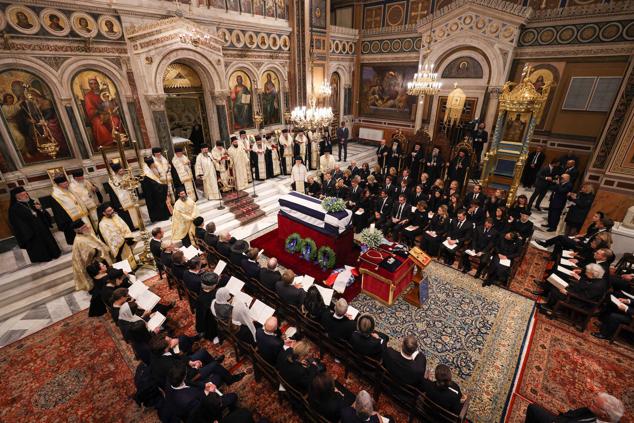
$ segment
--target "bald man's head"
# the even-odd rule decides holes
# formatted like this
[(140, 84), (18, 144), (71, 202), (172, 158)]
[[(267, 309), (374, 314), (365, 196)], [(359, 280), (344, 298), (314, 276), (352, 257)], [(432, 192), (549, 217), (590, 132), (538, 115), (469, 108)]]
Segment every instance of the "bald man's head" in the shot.
[(275, 258), (273, 257), (269, 259), (267, 263), (267, 268), (270, 270), (274, 270), (276, 269), (278, 265), (278, 260)]
[(264, 327), (265, 331), (269, 333), (272, 333), (278, 330), (278, 321), (276, 317), (272, 316), (267, 319), (266, 319)]

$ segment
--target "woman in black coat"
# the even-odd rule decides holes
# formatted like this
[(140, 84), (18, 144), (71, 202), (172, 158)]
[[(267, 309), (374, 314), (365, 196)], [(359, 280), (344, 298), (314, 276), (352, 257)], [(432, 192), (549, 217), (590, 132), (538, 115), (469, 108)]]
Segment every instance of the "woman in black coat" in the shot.
[(581, 228), (591, 208), (595, 195), (592, 185), (588, 184), (584, 184), (579, 193), (569, 193), (569, 200), (574, 203), (569, 209), (565, 218), (566, 226), (566, 234), (570, 236), (577, 234)]
[[(352, 217), (352, 221), (355, 233), (360, 233), (361, 231), (369, 226), (369, 219), (374, 215), (373, 204), (370, 197), (370, 193), (368, 189), (364, 189), (361, 195), (357, 209), (354, 213)], [(360, 213), (361, 209), (364, 212)]]
[(313, 285), (308, 290), (304, 298), (304, 300), (301, 306), (301, 312), (307, 317), (313, 320), (318, 321), (320, 320), (322, 315), (326, 309), (323, 298), (318, 288)]
[(93, 281), (93, 287), (89, 292), (91, 296), (89, 311), (89, 317), (95, 317), (104, 315), (107, 310), (102, 298), (102, 291), (109, 279), (107, 272), (108, 268), (106, 264), (97, 260), (95, 260), (86, 267), (86, 271)]
[(461, 400), (461, 391), (458, 385), (452, 381), (451, 372), (448, 366), (440, 364), (435, 368), (435, 381), (423, 380), (423, 389), (428, 400), (455, 414), (459, 414), (462, 407)]
[(50, 230), (51, 222), (51, 218), (41, 205), (30, 198), (28, 193), (21, 187), (16, 187), (10, 191), (10, 204), (8, 214), (10, 228), (17, 241), (19, 247), (27, 250), (29, 258), (32, 263), (50, 261), (59, 257), (61, 253), (57, 243)]
[[(431, 256), (437, 256), (440, 244), (445, 240), (445, 237), (449, 227), (449, 223), (450, 219), (447, 212), (447, 205), (440, 205), (436, 214), (431, 220), (425, 233), (423, 233), (422, 244), (422, 248)], [(435, 232), (435, 236), (430, 235), (428, 232)]]
[[(335, 387), (335, 381), (326, 372), (315, 375), (310, 386), (308, 398), (310, 406), (329, 422), (339, 422), (343, 408), (352, 404), (355, 398), (348, 392), (341, 390), (346, 389), (341, 386), (339, 388)], [(343, 392), (348, 394), (346, 399)]]

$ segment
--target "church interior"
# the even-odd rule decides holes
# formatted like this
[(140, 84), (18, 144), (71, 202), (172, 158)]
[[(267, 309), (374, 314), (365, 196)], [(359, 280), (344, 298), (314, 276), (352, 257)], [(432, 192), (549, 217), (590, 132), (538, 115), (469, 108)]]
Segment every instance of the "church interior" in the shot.
[(0, 375), (0, 421), (189, 422), (634, 422), (634, 311), (634, 1), (623, 0), (0, 0)]

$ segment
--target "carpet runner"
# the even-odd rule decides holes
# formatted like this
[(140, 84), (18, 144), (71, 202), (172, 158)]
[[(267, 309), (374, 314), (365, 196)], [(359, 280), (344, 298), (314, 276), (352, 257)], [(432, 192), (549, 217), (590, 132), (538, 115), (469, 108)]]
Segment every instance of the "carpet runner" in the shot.
[(247, 192), (243, 191), (238, 191), (236, 192), (231, 192), (223, 195), (223, 203), (239, 222), (243, 225), (258, 219), (266, 214), (261, 210), (259, 206)]

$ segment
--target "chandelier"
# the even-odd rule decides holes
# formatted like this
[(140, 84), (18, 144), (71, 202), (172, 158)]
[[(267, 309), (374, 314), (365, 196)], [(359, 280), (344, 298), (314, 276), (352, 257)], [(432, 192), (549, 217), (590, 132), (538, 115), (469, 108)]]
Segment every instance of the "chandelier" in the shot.
[(303, 106), (299, 107), (295, 107), (291, 113), (291, 119), (296, 127), (312, 130), (323, 127), (327, 127), (333, 119), (334, 117), (331, 107), (317, 107), (315, 97), (311, 97), (309, 104), (309, 107)]
[(328, 82), (324, 81), (320, 86), (317, 92), (317, 95), (322, 98), (329, 97), (331, 96), (332, 92), (332, 88), (330, 84)]
[(434, 71), (434, 64), (429, 64), (426, 60), (424, 64), (419, 64), (418, 72), (414, 74), (413, 80), (407, 83), (407, 94), (415, 96), (434, 95), (438, 93), (442, 85), (442, 82), (438, 81), (438, 73)]

